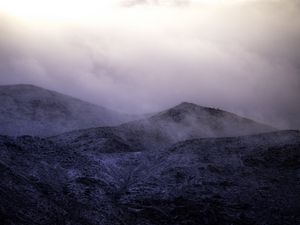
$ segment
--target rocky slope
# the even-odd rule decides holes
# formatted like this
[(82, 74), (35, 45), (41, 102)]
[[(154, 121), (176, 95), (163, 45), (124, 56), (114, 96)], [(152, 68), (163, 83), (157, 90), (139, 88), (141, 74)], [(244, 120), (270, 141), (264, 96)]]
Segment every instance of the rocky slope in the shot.
[[(146, 118), (117, 125), (129, 117), (108, 110), (58, 93), (27, 85), (0, 87), (0, 132), (13, 136), (0, 136), (0, 224), (9, 225), (168, 225), (289, 225), (300, 224), (300, 135), (300, 131), (277, 131), (273, 128), (222, 110), (204, 107), (189, 103), (184, 103)], [(20, 134), (32, 134), (40, 137), (28, 136), (16, 136)], [(74, 129), (78, 130), (60, 134), (59, 133)]]
[(16, 138), (0, 136), (0, 224), (44, 224), (59, 225), (63, 224), (116, 225), (122, 224), (139, 225), (179, 224), (200, 225), (228, 225), (233, 224), (248, 225), (292, 225), (299, 224), (300, 178), (300, 131), (281, 131), (277, 132), (241, 137), (193, 139), (177, 143), (167, 149), (138, 152), (124, 148), (119, 152), (113, 152), (109, 143), (101, 145), (102, 151), (89, 148), (74, 148), (70, 146), (63, 146), (48, 139), (25, 136)]
[(13, 136), (24, 135), (47, 136), (62, 133), (73, 130), (95, 127), (112, 125), (116, 125), (133, 119), (135, 117), (118, 113), (100, 106), (95, 105), (52, 91), (31, 85), (9, 85), (5, 86), (0, 86), (0, 134)]

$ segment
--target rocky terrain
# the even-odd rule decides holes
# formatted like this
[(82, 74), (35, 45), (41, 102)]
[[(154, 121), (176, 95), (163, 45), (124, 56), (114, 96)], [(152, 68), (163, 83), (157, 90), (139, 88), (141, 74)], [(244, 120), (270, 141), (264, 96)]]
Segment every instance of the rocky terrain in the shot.
[[(0, 130), (4, 135), (0, 135), (0, 224), (7, 225), (203, 225), (295, 225), (300, 223), (300, 132), (291, 130), (280, 131), (273, 128), (222, 110), (204, 107), (189, 103), (182, 103), (170, 109), (151, 115), (145, 118), (118, 124), (131, 118), (97, 106), (50, 91), (31, 86), (1, 86), (0, 91)], [(87, 120), (81, 120), (86, 113)]]
[(131, 120), (136, 117), (119, 113), (72, 97), (31, 85), (8, 85), (6, 86), (0, 86), (0, 134), (16, 136), (21, 135), (28, 135), (47, 136), (62, 133), (73, 130), (103, 126), (116, 125)]
[(81, 149), (62, 146), (48, 139), (25, 136), (14, 138), (0, 136), (0, 171), (1, 175), (0, 192), (0, 224), (99, 224), (103, 225), (118, 224), (142, 225), (173, 224), (214, 224), (218, 225), (243, 224), (292, 225), (299, 224), (300, 178), (300, 131), (282, 131), (277, 132), (242, 137), (194, 139), (180, 142), (162, 151), (146, 151), (128, 152), (124, 149), (118, 153), (111, 152), (110, 145), (102, 146), (104, 153), (90, 149)]

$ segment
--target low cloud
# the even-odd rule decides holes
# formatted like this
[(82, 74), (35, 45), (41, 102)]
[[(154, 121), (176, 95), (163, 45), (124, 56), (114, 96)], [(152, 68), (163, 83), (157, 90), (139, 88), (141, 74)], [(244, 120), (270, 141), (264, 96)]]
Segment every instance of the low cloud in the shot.
[(189, 5), (190, 1), (188, 0), (124, 0), (120, 2), (120, 5), (123, 6), (129, 7), (141, 5), (149, 5), (160, 6), (164, 5), (173, 6), (185, 6)]
[[(110, 108), (133, 113), (142, 113), (161, 110), (187, 100), (202, 105), (221, 108), (282, 128), (300, 128), (300, 105), (299, 101), (300, 91), (300, 8), (297, 1), (262, 1), (238, 1), (229, 4), (202, 4), (184, 1), (173, 1), (185, 3), (183, 7), (161, 6), (158, 1), (126, 1), (132, 5), (142, 3), (144, 7), (114, 7), (109, 15), (100, 16), (92, 23), (53, 22), (29, 21), (2, 13), (0, 25), (0, 84), (31, 83), (78, 97)], [(146, 5), (150, 2), (157, 5), (154, 8)]]

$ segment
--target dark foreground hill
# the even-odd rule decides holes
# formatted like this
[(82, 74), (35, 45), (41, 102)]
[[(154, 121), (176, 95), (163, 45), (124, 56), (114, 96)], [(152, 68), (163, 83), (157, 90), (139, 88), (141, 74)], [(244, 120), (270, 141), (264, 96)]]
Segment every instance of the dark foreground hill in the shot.
[(23, 135), (48, 136), (66, 132), (68, 131), (94, 127), (116, 125), (133, 119), (134, 117), (116, 112), (72, 97), (31, 85), (8, 85), (6, 86), (0, 86), (0, 134), (16, 136)]
[(204, 107), (190, 103), (182, 103), (174, 107), (153, 115), (147, 118), (130, 122), (114, 127), (103, 127), (81, 130), (59, 135), (51, 139), (57, 142), (76, 148), (93, 149), (97, 151), (103, 151), (102, 146), (107, 144), (119, 146), (110, 150), (122, 152), (125, 151), (137, 151), (159, 149), (165, 148), (176, 142), (195, 138), (214, 137), (223, 137), (247, 135), (275, 131), (272, 127), (262, 124), (256, 122), (222, 110)]
[[(124, 148), (118, 153), (112, 152), (109, 144), (100, 145), (102, 149), (79, 148), (61, 144), (52, 140), (26, 136), (15, 138), (0, 136), (0, 224), (8, 225), (33, 224), (61, 225), (65, 224), (80, 225), (125, 225), (232, 225), (292, 225), (299, 224), (300, 198), (300, 131), (281, 131), (244, 137), (193, 139), (181, 142), (163, 150), (138, 152)], [(111, 140), (120, 140), (112, 136)]]

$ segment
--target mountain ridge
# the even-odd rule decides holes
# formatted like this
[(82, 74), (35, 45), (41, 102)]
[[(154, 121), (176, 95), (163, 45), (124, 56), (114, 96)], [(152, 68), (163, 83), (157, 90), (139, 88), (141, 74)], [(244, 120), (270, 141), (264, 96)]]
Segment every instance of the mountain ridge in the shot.
[(163, 149), (179, 141), (197, 138), (239, 136), (275, 131), (277, 129), (264, 125), (262, 125), (253, 121), (222, 110), (204, 107), (191, 103), (184, 103), (155, 114), (147, 118), (131, 121), (117, 126), (109, 127), (100, 127), (96, 128), (73, 131), (50, 138), (56, 141), (70, 145), (80, 147), (96, 149), (102, 145), (98, 140), (112, 141), (118, 139), (124, 144), (131, 147), (131, 151), (136, 151), (156, 149)]
[(53, 135), (73, 130), (76, 130), (86, 128), (121, 124), (122, 123), (134, 119), (135, 117), (131, 115), (124, 114), (111, 110), (105, 108), (58, 92), (42, 88), (37, 86), (25, 84), (21, 84), (17, 85), (0, 85), (0, 102), (1, 106), (0, 111), (0, 134), (6, 134), (15, 136), (22, 135), (47, 136)]
[[(85, 224), (94, 225), (164, 225), (168, 224), (181, 225), (187, 224), (194, 225), (258, 225), (262, 224), (275, 225), (296, 225), (300, 220), (299, 207), (300, 131), (296, 130), (279, 131), (273, 128), (222, 110), (201, 106), (191, 103), (184, 102), (169, 109), (153, 114), (148, 117), (114, 125), (80, 129), (73, 125), (74, 130), (43, 137), (26, 135), (20, 136), (4, 136), (0, 134), (0, 219), (0, 223), (19, 225), (23, 224), (58, 225), (64, 224), (81, 225)], [(61, 117), (67, 123), (64, 113), (74, 121), (81, 121), (87, 117), (86, 112), (93, 113), (95, 108), (85, 104), (79, 103), (54, 92), (37, 89), (33, 97), (32, 86), (23, 86), (29, 93), (20, 92), (21, 97), (12, 98), (0, 92), (0, 101), (5, 108), (0, 108), (0, 130), (5, 115), (11, 116), (11, 121), (27, 118), (30, 126), (36, 126), (35, 122), (45, 123), (33, 134), (40, 134), (44, 127), (63, 132), (63, 126), (50, 126)], [(97, 107), (96, 113), (104, 112)], [(13, 128), (14, 123), (7, 123)]]

